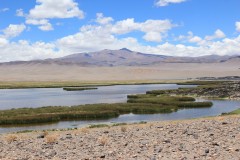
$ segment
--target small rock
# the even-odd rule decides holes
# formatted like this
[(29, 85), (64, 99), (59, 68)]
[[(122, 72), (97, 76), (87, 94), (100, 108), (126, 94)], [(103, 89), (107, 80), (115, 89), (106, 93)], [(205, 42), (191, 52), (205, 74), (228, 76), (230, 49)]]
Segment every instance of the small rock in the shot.
[(205, 149), (205, 152), (206, 154), (209, 153), (209, 149)]
[(46, 135), (42, 134), (37, 137), (38, 139), (46, 137), (44, 136)]
[(105, 155), (101, 155), (100, 158), (105, 158)]
[(151, 160), (156, 160), (156, 158), (154, 157), (152, 157)]
[(217, 142), (213, 142), (212, 145), (216, 146), (220, 146), (219, 145)]
[(172, 142), (168, 139), (163, 140), (164, 143), (168, 143)]
[(72, 139), (72, 135), (71, 134), (67, 134), (66, 137), (66, 139)]

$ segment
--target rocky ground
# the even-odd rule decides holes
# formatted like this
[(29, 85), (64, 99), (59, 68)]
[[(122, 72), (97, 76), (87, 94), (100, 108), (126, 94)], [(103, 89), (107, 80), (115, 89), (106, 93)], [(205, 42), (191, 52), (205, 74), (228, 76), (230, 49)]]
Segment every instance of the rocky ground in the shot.
[(197, 96), (211, 98), (224, 98), (231, 99), (240, 100), (240, 81), (232, 81), (230, 82), (221, 82), (221, 84), (218, 84), (217, 87), (211, 86), (212, 85), (207, 86), (194, 88), (186, 89), (168, 90), (165, 91), (166, 94), (173, 94), (182, 95)]
[(11, 134), (0, 135), (0, 160), (16, 159), (20, 160), (35, 159), (41, 160), (50, 159), (67, 159), (71, 160), (82, 159), (120, 159), (118, 160), (127, 159), (135, 159), (139, 160), (144, 159), (154, 160), (161, 159), (165, 160), (177, 159), (181, 160), (194, 159), (203, 160), (201, 159), (218, 160), (240, 160), (240, 118), (239, 114), (234, 116), (225, 116), (210, 118), (205, 118), (192, 120), (176, 121), (156, 122), (144, 124), (138, 124), (117, 126), (113, 127), (97, 128), (90, 129), (86, 128), (68, 131), (38, 132)]

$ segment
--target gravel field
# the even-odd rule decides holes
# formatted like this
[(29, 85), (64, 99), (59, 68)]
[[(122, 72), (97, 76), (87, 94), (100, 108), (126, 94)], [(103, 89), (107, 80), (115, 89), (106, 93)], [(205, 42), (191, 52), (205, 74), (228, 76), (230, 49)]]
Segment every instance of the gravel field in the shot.
[(234, 116), (225, 116), (206, 118), (177, 121), (154, 122), (145, 124), (133, 124), (99, 128), (82, 128), (74, 130), (64, 131), (54, 131), (7, 134), (0, 135), (0, 159), (3, 160), (15, 159), (22, 160), (34, 159), (41, 160), (52, 159), (56, 160), (63, 159), (67, 159), (71, 160), (82, 159), (86, 160), (89, 159), (120, 159), (139, 160), (143, 159), (156, 160), (160, 159), (164, 160), (175, 159), (190, 160), (194, 159), (225, 160), (240, 160), (240, 118), (239, 114)]

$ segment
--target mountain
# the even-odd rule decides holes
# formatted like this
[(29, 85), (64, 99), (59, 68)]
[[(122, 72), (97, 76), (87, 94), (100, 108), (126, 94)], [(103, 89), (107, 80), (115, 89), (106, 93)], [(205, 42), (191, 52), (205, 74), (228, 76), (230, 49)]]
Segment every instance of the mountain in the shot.
[(132, 51), (126, 48), (123, 48), (119, 50), (110, 50), (106, 49), (98, 52), (83, 53), (79, 53), (70, 55), (64, 57), (51, 59), (42, 60), (22, 61), (17, 61), (2, 63), (0, 65), (42, 65), (40, 64), (53, 65), (55, 64), (60, 65), (66, 65), (89, 66), (143, 66), (156, 65), (162, 63), (223, 63), (231, 61), (239, 61), (239, 56), (221, 56), (215, 55), (196, 57), (177, 57), (160, 55), (150, 54), (146, 54)]
[(51, 60), (49, 61), (53, 61), (57, 63), (64, 64), (74, 64), (86, 66), (133, 66), (146, 65), (158, 63), (163, 62), (169, 56), (156, 55), (146, 54), (132, 51), (125, 48), (118, 50), (110, 50), (106, 49), (98, 52), (86, 53), (80, 53), (67, 56), (64, 57)]

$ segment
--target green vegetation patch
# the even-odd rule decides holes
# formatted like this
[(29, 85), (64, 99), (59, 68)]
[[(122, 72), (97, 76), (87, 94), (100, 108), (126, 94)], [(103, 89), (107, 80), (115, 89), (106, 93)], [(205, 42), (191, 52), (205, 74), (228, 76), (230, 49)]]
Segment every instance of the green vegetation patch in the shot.
[(83, 105), (68, 107), (57, 106), (53, 107), (53, 106), (37, 108), (25, 108), (6, 110), (0, 110), (0, 125), (28, 124), (40, 123), (57, 122), (63, 120), (79, 120), (102, 119), (106, 119), (110, 118), (117, 117), (121, 114), (126, 114), (130, 113), (139, 114), (167, 113), (169, 113), (177, 110), (177, 106), (165, 106), (157, 104), (132, 103), (131, 103), (118, 103), (114, 104), (95, 104)]
[(240, 108), (238, 109), (228, 113), (224, 113), (221, 115), (233, 115), (240, 114)]
[[(130, 113), (137, 114), (144, 114), (167, 113), (175, 112), (179, 109), (184, 108), (192, 108), (211, 107), (213, 102), (195, 102), (195, 98), (188, 95), (205, 95), (206, 90), (208, 94), (218, 93), (219, 91), (214, 90), (228, 82), (212, 82), (188, 82), (185, 84), (201, 84), (201, 87), (193, 88), (184, 88), (169, 90), (158, 90), (148, 91), (146, 94), (128, 95), (128, 99), (127, 103), (103, 104), (92, 104), (72, 106), (52, 106), (37, 108), (24, 108), (5, 110), (0, 110), (0, 125), (7, 125), (30, 124), (47, 123), (56, 122), (64, 120), (80, 120), (103, 119), (107, 119), (117, 117), (122, 114), (126, 114)], [(75, 90), (96, 89), (95, 87), (72, 88), (75, 84), (71, 84), (72, 86), (65, 87), (65, 89)], [(233, 113), (239, 113), (239, 109), (238, 111)], [(225, 93), (222, 95), (223, 97)]]
[(96, 128), (109, 127), (109, 125), (105, 124), (92, 124), (94, 125), (90, 125), (89, 128)]
[(68, 91), (78, 91), (91, 90), (95, 90), (99, 88), (93, 87), (84, 87), (86, 88), (80, 87), (64, 87), (63, 90)]

